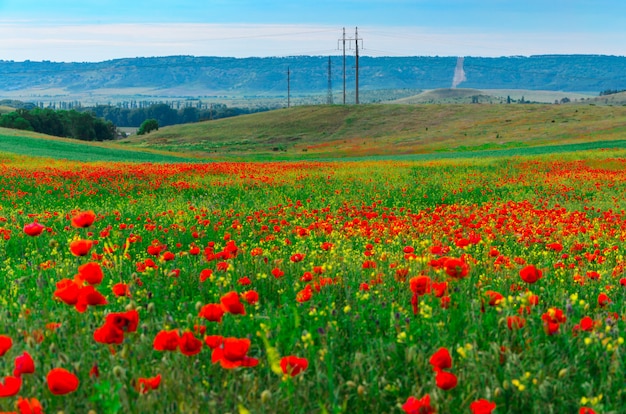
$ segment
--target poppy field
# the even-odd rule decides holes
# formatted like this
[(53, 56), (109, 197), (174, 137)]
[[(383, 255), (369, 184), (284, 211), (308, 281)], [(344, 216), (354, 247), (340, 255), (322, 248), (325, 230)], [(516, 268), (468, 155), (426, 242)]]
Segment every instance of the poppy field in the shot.
[(0, 411), (24, 413), (342, 413), (618, 413), (626, 405), (625, 330), (626, 151), (614, 149), (540, 156), (412, 161), (217, 163), (84, 163), (3, 155), (0, 167)]

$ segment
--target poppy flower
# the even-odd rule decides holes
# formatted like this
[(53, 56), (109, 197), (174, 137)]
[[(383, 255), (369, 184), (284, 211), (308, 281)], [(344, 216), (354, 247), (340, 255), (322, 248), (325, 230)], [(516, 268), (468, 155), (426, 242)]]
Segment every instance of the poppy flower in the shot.
[(213, 322), (221, 322), (223, 316), (225, 312), (224, 308), (219, 304), (207, 304), (201, 308), (198, 316), (206, 319)]
[(38, 399), (36, 398), (30, 398), (30, 399), (19, 397), (17, 403), (17, 407), (20, 413), (21, 414), (43, 414), (43, 409)]
[(580, 407), (579, 412), (579, 414), (596, 414), (596, 411), (591, 408), (587, 407)]
[(105, 323), (104, 325), (98, 328), (94, 332), (93, 337), (96, 342), (106, 344), (119, 344), (123, 343), (124, 337), (124, 331), (118, 327), (113, 324), (109, 324)]
[(470, 404), (470, 409), (473, 414), (491, 414), (496, 407), (495, 403), (484, 399), (480, 399), (475, 401)]
[(457, 386), (458, 381), (456, 375), (445, 371), (440, 371), (437, 372), (435, 380), (436, 380), (436, 386), (441, 389), (445, 390), (449, 390)]
[(139, 314), (137, 310), (130, 310), (125, 312), (111, 313), (107, 315), (105, 323), (113, 325), (117, 327), (125, 332), (134, 332), (137, 330), (139, 319)]
[(277, 278), (277, 279), (282, 277), (283, 275), (284, 277), (284, 273), (281, 269), (277, 268), (273, 268), (271, 272), (274, 277)]
[(6, 335), (0, 335), (0, 357), (4, 355), (12, 346), (13, 343), (12, 338)]
[(448, 258), (443, 264), (444, 269), (447, 275), (453, 278), (458, 279), (463, 278), (467, 276), (469, 272), (469, 268), (468, 264), (461, 259), (457, 258)]
[(233, 314), (239, 314), (244, 315), (246, 314), (244, 306), (240, 301), (238, 293), (234, 291), (231, 291), (222, 296), (220, 299), (221, 304), (226, 312)]
[(79, 274), (78, 275), (80, 279), (92, 285), (100, 284), (103, 278), (103, 271), (101, 267), (98, 263), (94, 262), (90, 262), (79, 266), (78, 270)]
[(125, 297), (123, 296), (129, 297), (131, 296), (129, 286), (125, 283), (117, 283), (112, 287), (112, 291), (115, 296), (120, 297)]
[(307, 284), (305, 287), (296, 294), (296, 301), (300, 303), (306, 302), (312, 299), (312, 286)]
[(504, 298), (504, 296), (498, 292), (489, 290), (485, 292), (485, 295), (489, 298), (488, 304), (491, 306), (495, 306), (499, 304)]
[(21, 390), (22, 381), (20, 377), (10, 376), (4, 377), (4, 382), (0, 382), (0, 397), (10, 397), (16, 395)]
[(89, 211), (80, 212), (74, 215), (71, 220), (71, 225), (76, 228), (86, 228), (92, 225), (95, 220), (96, 216), (93, 211), (89, 210)]
[(56, 395), (63, 395), (74, 392), (78, 388), (79, 384), (79, 380), (75, 375), (68, 371), (62, 368), (53, 368), (47, 375), (46, 379), (48, 387), (51, 392)]
[(296, 263), (297, 263), (303, 260), (305, 256), (304, 254), (300, 253), (294, 253), (290, 258), (291, 262)]
[(82, 287), (79, 291), (79, 293), (75, 307), (77, 311), (82, 313), (85, 312), (88, 306), (97, 306), (109, 304), (106, 298), (92, 286), (88, 285), (89, 286)]
[(602, 292), (598, 295), (597, 302), (600, 307), (604, 307), (612, 302), (611, 301), (611, 300), (606, 293)]
[(154, 339), (153, 344), (153, 349), (160, 351), (174, 351), (178, 348), (179, 344), (179, 335), (178, 330), (171, 330), (169, 331), (163, 330), (158, 332)]
[(281, 359), (280, 364), (283, 373), (291, 376), (295, 376), (301, 372), (305, 371), (308, 367), (308, 360), (305, 358), (301, 358), (294, 356), (286, 356)]
[(138, 392), (144, 394), (151, 390), (154, 390), (158, 388), (161, 382), (161, 376), (159, 373), (157, 376), (149, 378), (138, 378), (136, 388)]
[(523, 318), (518, 316), (508, 316), (507, 319), (507, 326), (509, 330), (513, 330), (520, 329), (524, 327), (527, 321)]
[(594, 322), (592, 318), (588, 316), (584, 316), (581, 320), (579, 325), (581, 330), (586, 331), (592, 331), (594, 326)]
[(65, 303), (69, 305), (74, 305), (77, 303), (81, 288), (81, 285), (70, 279), (63, 279), (56, 283), (56, 289), (53, 295)]
[(421, 296), (431, 291), (431, 278), (427, 276), (417, 276), (412, 278), (411, 278), (409, 282), (411, 291), (416, 295)]
[(208, 279), (212, 277), (212, 270), (210, 269), (203, 269), (200, 273), (200, 282), (204, 282)]
[(402, 406), (402, 408), (406, 414), (432, 414), (436, 413), (430, 404), (430, 398), (429, 394), (427, 394), (420, 399), (410, 396), (407, 400)]
[(208, 348), (214, 349), (218, 347), (222, 344), (224, 339), (222, 336), (218, 335), (209, 335), (204, 337), (205, 344), (210, 347)]
[(71, 242), (70, 245), (70, 250), (73, 255), (78, 256), (86, 256), (89, 252), (93, 244), (92, 240), (79, 239)]
[(44, 231), (46, 227), (38, 222), (35, 222), (24, 225), (23, 229), (24, 233), (28, 235), (29, 236), (34, 237), (38, 236)]
[(452, 368), (452, 361), (451, 356), (449, 352), (446, 348), (442, 347), (434, 353), (431, 357), (429, 361), (432, 366), (434, 371), (440, 371), (446, 369)]
[(520, 276), (524, 282), (531, 284), (535, 283), (538, 280), (542, 278), (542, 271), (538, 269), (533, 265), (528, 265), (520, 270)]
[(241, 294), (242, 297), (248, 304), (253, 305), (257, 303), (259, 299), (259, 293), (253, 290), (251, 290), (245, 292)]
[(187, 356), (197, 355), (202, 349), (203, 344), (201, 340), (197, 339), (192, 332), (187, 331), (180, 336), (178, 345), (179, 345), (180, 352)]
[(213, 349), (211, 361), (214, 363), (220, 362), (222, 368), (231, 369), (239, 367), (250, 367), (258, 365), (258, 360), (247, 356), (247, 353), (250, 347), (250, 340), (246, 338), (241, 338), (224, 338), (221, 345)]
[(15, 366), (13, 374), (15, 377), (19, 377), (23, 374), (31, 374), (35, 372), (35, 368), (33, 359), (28, 352), (24, 351), (23, 354), (15, 358), (14, 363)]

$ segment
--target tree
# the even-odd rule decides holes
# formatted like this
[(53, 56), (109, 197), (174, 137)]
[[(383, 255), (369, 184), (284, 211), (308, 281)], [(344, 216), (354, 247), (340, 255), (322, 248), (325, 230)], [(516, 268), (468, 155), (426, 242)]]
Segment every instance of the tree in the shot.
[(149, 133), (154, 130), (158, 130), (159, 128), (159, 124), (157, 120), (155, 119), (146, 119), (141, 125), (138, 131), (137, 130), (137, 135), (143, 135)]

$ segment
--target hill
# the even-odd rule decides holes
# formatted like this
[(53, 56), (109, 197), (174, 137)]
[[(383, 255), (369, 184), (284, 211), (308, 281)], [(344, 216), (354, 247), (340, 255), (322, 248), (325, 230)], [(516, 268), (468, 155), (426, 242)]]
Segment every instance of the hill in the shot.
[[(207, 99), (216, 101), (245, 99), (247, 102), (287, 97), (287, 70), (290, 70), (290, 86), (293, 99), (311, 103), (325, 101), (328, 89), (328, 56), (306, 56), (255, 58), (236, 58), (171, 56), (164, 57), (120, 59), (96, 63), (26, 62), (0, 61), (0, 98), (12, 98), (42, 103), (79, 101), (85, 103), (104, 103), (128, 100), (145, 101), (160, 99)], [(459, 86), (472, 89), (515, 89), (581, 92), (595, 95), (604, 90), (621, 90), (625, 88), (623, 75), (626, 71), (626, 57), (593, 55), (543, 55), (526, 57), (502, 57), (498, 58), (466, 57), (464, 63), (465, 81)], [(368, 91), (395, 91), (395, 100), (399, 90), (427, 90), (451, 87), (457, 61), (457, 57), (363, 57), (359, 60), (359, 83), (365, 100)], [(331, 83), (336, 103), (341, 99), (343, 81), (342, 56), (331, 56)], [(353, 91), (355, 87), (354, 57), (350, 55), (347, 59), (347, 75), (348, 103), (353, 102)], [(381, 94), (370, 94), (368, 102), (386, 100)]]
[(455, 152), (516, 148), (589, 142), (622, 140), (626, 135), (626, 107), (582, 105), (477, 105), (459, 104), (437, 105), (385, 105), (373, 104), (356, 106), (311, 106), (290, 108), (232, 118), (162, 128), (146, 136), (135, 136), (119, 142), (126, 146), (192, 153), (200, 157), (222, 157), (244, 159), (271, 159), (334, 158), (360, 156)]

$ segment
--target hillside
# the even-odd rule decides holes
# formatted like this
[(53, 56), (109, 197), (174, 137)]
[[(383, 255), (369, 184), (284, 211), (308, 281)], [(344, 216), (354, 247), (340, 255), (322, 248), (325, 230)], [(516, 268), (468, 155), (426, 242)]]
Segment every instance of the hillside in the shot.
[[(305, 56), (258, 58), (236, 58), (171, 56), (164, 57), (120, 59), (96, 63), (20, 62), (0, 61), (0, 98), (10, 98), (41, 103), (80, 101), (84, 103), (104, 103), (128, 100), (206, 99), (214, 101), (244, 99), (248, 102), (287, 97), (287, 70), (290, 70), (290, 87), (293, 100), (310, 103), (325, 100), (328, 89), (328, 56)], [(593, 55), (545, 55), (541, 56), (487, 58), (479, 57), (465, 57), (464, 62), (465, 81), (459, 86), (470, 89), (516, 89), (579, 92), (597, 95), (602, 90), (621, 90), (626, 87), (623, 75), (626, 71), (626, 57)], [(387, 99), (376, 94), (367, 95), (367, 91), (398, 90), (425, 90), (447, 88), (451, 86), (457, 61), (456, 57), (364, 57), (359, 60), (359, 82), (363, 97), (371, 102)], [(336, 103), (342, 94), (342, 56), (331, 56), (331, 85)], [(355, 85), (354, 56), (347, 56), (346, 82), (348, 103), (352, 102)]]
[(626, 107), (582, 105), (463, 105), (459, 104), (439, 105), (372, 105), (355, 106), (316, 106), (298, 107), (219, 120), (163, 128), (146, 136), (135, 136), (119, 142), (126, 146), (193, 153), (201, 157), (222, 157), (246, 159), (282, 159), (410, 154), (455, 151), (469, 151), (527, 147), (598, 141), (623, 140), (626, 135)]

